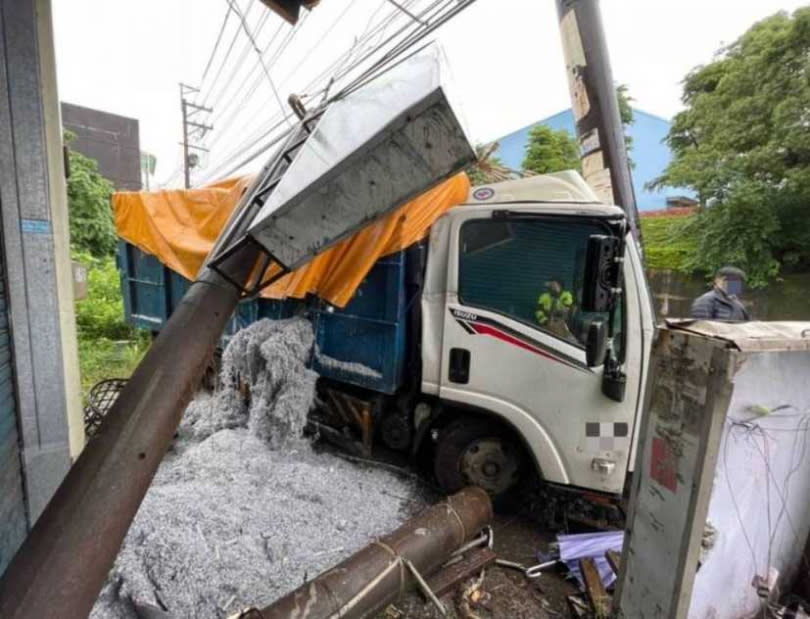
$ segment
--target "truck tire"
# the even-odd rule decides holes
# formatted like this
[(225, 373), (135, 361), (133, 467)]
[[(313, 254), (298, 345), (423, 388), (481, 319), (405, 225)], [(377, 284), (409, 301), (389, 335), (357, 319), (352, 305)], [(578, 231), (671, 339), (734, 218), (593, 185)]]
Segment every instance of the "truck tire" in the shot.
[(517, 484), (524, 470), (526, 458), (521, 447), (510, 432), (501, 424), (483, 418), (465, 417), (454, 421), (440, 431), (434, 459), (434, 474), (442, 490), (448, 493), (454, 493), (468, 485), (474, 485), (484, 488), (493, 498), (504, 497)]

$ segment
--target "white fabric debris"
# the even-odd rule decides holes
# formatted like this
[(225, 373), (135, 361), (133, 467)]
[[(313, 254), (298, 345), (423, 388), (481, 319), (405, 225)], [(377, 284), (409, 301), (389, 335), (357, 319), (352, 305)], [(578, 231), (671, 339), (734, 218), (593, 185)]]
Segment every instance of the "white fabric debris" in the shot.
[(382, 373), (366, 365), (356, 362), (343, 361), (327, 355), (316, 346), (315, 353), (315, 358), (322, 368), (327, 368), (331, 370), (336, 370), (373, 379), (378, 379), (382, 378)]
[[(212, 396), (199, 396), (187, 409), (174, 446), (163, 462), (139, 510), (92, 614), (93, 619), (127, 619), (142, 616), (145, 609), (163, 611), (174, 617), (222, 617), (246, 606), (264, 606), (367, 544), (372, 539), (397, 527), (421, 501), (414, 482), (384, 470), (363, 468), (326, 453), (316, 453), (307, 441), (300, 438), (307, 412), (313, 401), (315, 376), (305, 365), (311, 353), (313, 337), (310, 324), (301, 318), (282, 321), (260, 321), (235, 335), (223, 356), (223, 390)], [(246, 405), (236, 377), (250, 385), (250, 401)]]

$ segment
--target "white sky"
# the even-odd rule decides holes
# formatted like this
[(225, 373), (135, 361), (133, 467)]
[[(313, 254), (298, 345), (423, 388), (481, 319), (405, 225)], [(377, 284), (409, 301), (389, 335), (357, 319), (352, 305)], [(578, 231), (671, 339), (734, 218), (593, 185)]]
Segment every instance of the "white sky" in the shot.
[[(140, 121), (141, 148), (158, 156), (157, 180), (173, 178), (180, 160), (181, 127), (178, 82), (198, 84), (227, 8), (227, 0), (53, 0), (60, 99), (65, 101), (136, 118)], [(475, 141), (486, 142), (569, 107), (554, 0), (480, 0), (436, 33), (447, 53), (470, 131)], [(693, 66), (709, 61), (720, 46), (734, 40), (753, 22), (780, 10), (792, 11), (809, 0), (602, 0), (601, 4), (615, 81), (627, 84), (637, 108), (668, 118), (680, 109), (680, 80)], [(256, 134), (278, 108), (274, 95), (241, 31), (216, 84), (213, 79), (238, 24), (233, 13), (199, 100), (215, 104), (212, 119), (215, 129), (208, 141), (212, 149), (206, 170), (215, 172), (218, 162)], [(270, 71), (283, 99), (291, 92), (300, 92), (309, 80), (349, 46), (377, 9), (382, 17), (394, 8), (383, 0), (322, 0)], [(274, 14), (264, 18), (263, 30), (256, 30), (265, 10), (258, 0), (236, 0), (262, 49), (278, 30), (277, 43), (290, 31)], [(258, 86), (248, 102), (235, 105), (254, 82)], [(430, 4), (422, 0), (404, 0), (416, 7)], [(245, 85), (242, 93), (229, 102), (240, 83)]]

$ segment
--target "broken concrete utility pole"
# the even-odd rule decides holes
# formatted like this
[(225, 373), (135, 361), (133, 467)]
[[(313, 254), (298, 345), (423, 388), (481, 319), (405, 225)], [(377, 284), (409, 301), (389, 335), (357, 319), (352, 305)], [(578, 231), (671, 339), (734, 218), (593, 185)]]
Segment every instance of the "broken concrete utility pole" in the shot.
[(370, 616), (398, 598), (405, 590), (414, 586), (420, 577), (426, 577), (437, 570), (453, 552), (478, 533), (493, 517), (491, 501), (485, 491), (476, 487), (468, 487), (410, 520), (392, 533), (372, 543), (349, 558), (260, 611), (246, 611), (236, 616), (245, 618), (284, 619), (295, 617), (302, 619), (324, 619), (335, 617), (350, 619)]
[(377, 219), (472, 162), (475, 154), (442, 88), (441, 51), (429, 48), (302, 120), (242, 198), (215, 249), (216, 254), (194, 282), (101, 425), (98, 436), (84, 449), (0, 581), (0, 617), (6, 619), (48, 618), (77, 619), (87, 617), (115, 559), (122, 542), (230, 316), (243, 292), (268, 282), (312, 258), (352, 232)]
[(620, 206), (626, 213), (635, 238), (640, 239), (639, 220), (624, 134), (599, 6), (598, 0), (556, 0), (566, 67), (584, 177), (604, 203)]

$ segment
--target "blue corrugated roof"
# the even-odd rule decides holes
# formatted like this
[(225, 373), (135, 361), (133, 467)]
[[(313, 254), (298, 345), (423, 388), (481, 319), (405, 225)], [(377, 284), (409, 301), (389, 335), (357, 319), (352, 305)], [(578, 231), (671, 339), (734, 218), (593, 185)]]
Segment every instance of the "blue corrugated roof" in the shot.
[[(665, 119), (634, 108), (634, 122), (628, 129), (628, 133), (633, 139), (632, 149), (630, 155), (635, 164), (632, 174), (634, 187), (638, 204), (639, 210), (654, 210), (666, 207), (666, 197), (674, 195), (695, 196), (691, 190), (684, 188), (667, 188), (657, 191), (644, 190), (644, 185), (661, 174), (672, 158), (671, 151), (664, 141), (670, 127), (670, 122)], [(575, 136), (575, 124), (572, 111), (568, 109), (513, 132), (499, 139), (499, 147), (496, 154), (508, 168), (520, 169), (524, 156), (530, 130), (537, 125), (545, 125), (555, 129), (564, 129)]]

